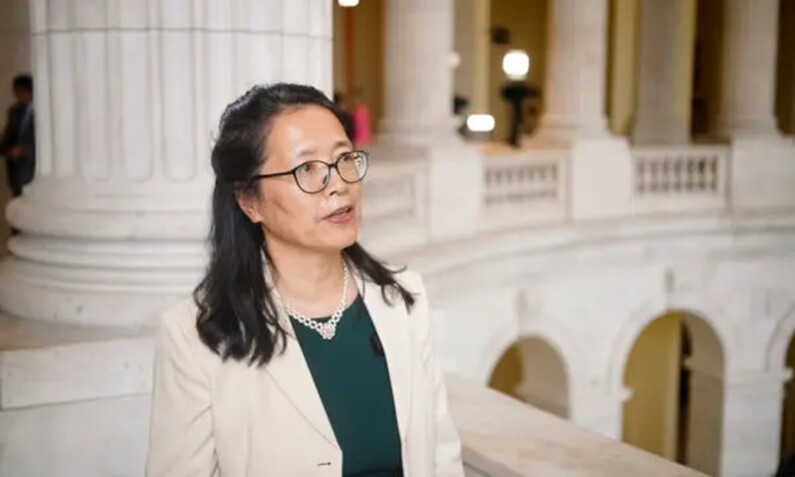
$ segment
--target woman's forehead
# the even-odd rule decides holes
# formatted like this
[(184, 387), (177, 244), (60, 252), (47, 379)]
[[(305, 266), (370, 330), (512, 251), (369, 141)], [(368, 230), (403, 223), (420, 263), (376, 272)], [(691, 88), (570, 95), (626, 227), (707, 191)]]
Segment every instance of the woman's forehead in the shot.
[(308, 106), (284, 112), (275, 118), (269, 135), (268, 142), (269, 149), (273, 152), (277, 149), (283, 152), (288, 152), (294, 156), (301, 156), (311, 153), (351, 145), (341, 124), (334, 114), (324, 108), (313, 106)]

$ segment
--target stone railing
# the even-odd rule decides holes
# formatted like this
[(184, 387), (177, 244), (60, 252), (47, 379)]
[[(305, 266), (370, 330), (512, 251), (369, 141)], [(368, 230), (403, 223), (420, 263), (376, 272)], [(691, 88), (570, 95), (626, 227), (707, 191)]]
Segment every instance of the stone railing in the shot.
[(462, 437), (466, 473), (468, 477), (505, 477), (538, 476), (550, 477), (584, 475), (592, 477), (634, 476), (695, 477), (705, 475), (698, 472), (576, 426), (570, 422), (544, 412), (477, 384), (455, 377), (447, 377), (451, 412)]
[(632, 151), (635, 167), (633, 181), (633, 189), (640, 208), (646, 211), (681, 211), (714, 209), (724, 209), (728, 203), (728, 169), (730, 162), (730, 150), (728, 146), (712, 146), (690, 145), (689, 146), (649, 147), (634, 147)]
[[(69, 327), (47, 323), (23, 322), (0, 314), (0, 415), (0, 476), (64, 475), (138, 477), (143, 475), (148, 438), (148, 425), (155, 339), (151, 334), (118, 330)], [(467, 477), (574, 476), (697, 476), (701, 474), (605, 437), (468, 380), (455, 376), (446, 378), (451, 413), (462, 438), (464, 463)]]
[(685, 145), (681, 146), (633, 147), (620, 142), (608, 151), (578, 153), (573, 149), (501, 151), (486, 154), (471, 148), (469, 158), (462, 159), (462, 168), (456, 167), (459, 150), (452, 153), (447, 166), (438, 167), (432, 163), (439, 158), (414, 159), (390, 158), (388, 149), (376, 156), (368, 182), (363, 237), (371, 246), (390, 252), (416, 248), (432, 243), (531, 226), (558, 226), (606, 220), (650, 219), (708, 213), (722, 215), (795, 211), (795, 188), (791, 187), (791, 179), (795, 181), (795, 162), (792, 157), (793, 145), (774, 146)]
[(567, 179), (566, 170), (568, 155), (564, 152), (551, 151), (516, 155), (493, 155), (484, 157), (483, 166), (483, 203), (484, 223), (485, 227), (497, 227), (559, 221), (565, 212)]

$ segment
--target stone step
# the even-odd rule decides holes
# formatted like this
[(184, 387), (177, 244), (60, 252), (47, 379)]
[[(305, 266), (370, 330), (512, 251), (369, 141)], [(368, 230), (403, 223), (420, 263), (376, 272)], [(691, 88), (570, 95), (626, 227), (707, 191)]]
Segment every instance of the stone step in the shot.
[(0, 315), (0, 411), (46, 405), (62, 404), (89, 400), (148, 394), (151, 388), (155, 335), (152, 329), (89, 328), (36, 322)]

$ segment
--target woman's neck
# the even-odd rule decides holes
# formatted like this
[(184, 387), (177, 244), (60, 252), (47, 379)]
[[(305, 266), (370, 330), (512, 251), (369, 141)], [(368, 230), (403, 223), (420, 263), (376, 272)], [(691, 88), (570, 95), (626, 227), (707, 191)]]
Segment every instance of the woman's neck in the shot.
[[(268, 252), (273, 263), (271, 265), (273, 279), (280, 295), (296, 310), (311, 317), (329, 316), (339, 304), (343, 286), (343, 269), (342, 254), (338, 251), (311, 251), (274, 243), (268, 243)], [(349, 281), (349, 292), (352, 287)]]

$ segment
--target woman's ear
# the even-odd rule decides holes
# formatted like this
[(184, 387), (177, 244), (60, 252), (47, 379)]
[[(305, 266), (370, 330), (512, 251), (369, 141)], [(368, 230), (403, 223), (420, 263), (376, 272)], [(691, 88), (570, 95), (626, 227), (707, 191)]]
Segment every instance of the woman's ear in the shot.
[(262, 215), (260, 211), (261, 205), (258, 194), (239, 190), (235, 190), (235, 198), (240, 208), (253, 223), (262, 223), (263, 221)]

